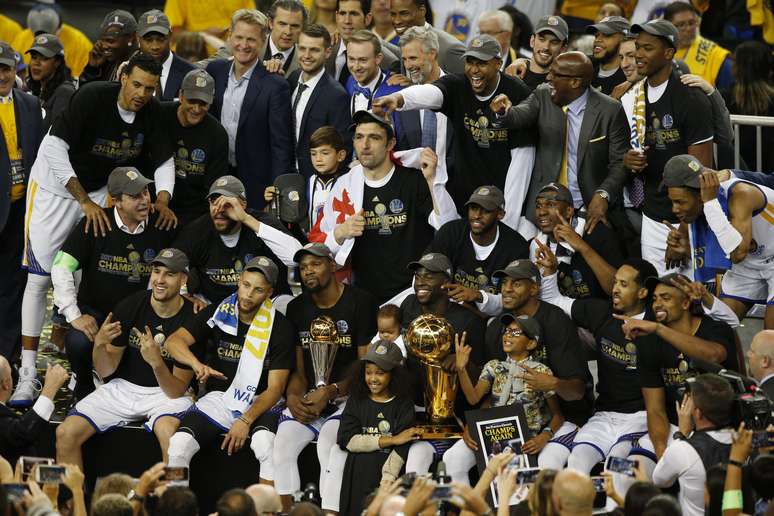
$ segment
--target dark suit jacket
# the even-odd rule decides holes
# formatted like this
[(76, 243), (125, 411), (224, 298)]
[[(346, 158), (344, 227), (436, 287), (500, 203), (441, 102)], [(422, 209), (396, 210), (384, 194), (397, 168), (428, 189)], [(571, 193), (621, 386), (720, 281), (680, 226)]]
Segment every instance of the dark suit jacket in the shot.
[(774, 401), (774, 377), (770, 378), (759, 386), (770, 400)]
[(162, 92), (162, 98), (159, 100), (170, 101), (178, 98), (183, 79), (188, 72), (196, 68), (194, 65), (174, 54), (166, 84)]
[[(28, 181), (30, 172), (38, 151), (39, 146), (43, 136), (42, 125), (42, 114), (38, 98), (13, 88), (14, 109), (19, 143), (22, 150), (22, 159), (25, 175), (25, 181)], [(0, 126), (0, 232), (5, 226), (10, 208), (11, 179), (10, 172), (11, 165), (8, 150)], [(22, 199), (16, 202), (24, 202)]]
[(30, 409), (20, 417), (5, 405), (0, 404), (0, 453), (11, 465), (15, 464), (19, 456), (32, 453), (32, 446), (48, 425), (47, 421), (41, 418), (34, 410)]
[[(352, 138), (349, 128), (351, 124), (350, 106), (349, 104), (350, 98), (345, 89), (327, 73), (323, 74), (312, 92), (304, 110), (300, 123), (299, 137), (295, 147), (295, 155), (298, 162), (299, 171), (306, 179), (314, 175), (314, 169), (311, 162), (309, 144), (309, 140), (314, 131), (323, 126), (329, 125), (335, 127), (344, 141), (349, 157), (352, 151)], [(302, 70), (297, 70), (289, 76), (288, 80), (292, 96), (296, 88)]]
[[(235, 148), (238, 175), (246, 186), (248, 205), (255, 210), (264, 207), (264, 190), (279, 175), (295, 172), (293, 145), (293, 131), (289, 122), (291, 118), (290, 89), (287, 81), (279, 75), (269, 74), (259, 61), (249, 80), (246, 92), (241, 106)], [(210, 63), (206, 69), (215, 79), (215, 97), (210, 111), (219, 121), (231, 66), (231, 60), (217, 60)]]
[[(620, 199), (622, 187), (628, 177), (621, 158), (629, 147), (629, 128), (623, 107), (619, 102), (589, 87), (587, 102), (580, 130), (577, 160), (577, 172), (580, 189), (585, 204), (589, 203), (596, 190), (603, 189), (610, 194), (612, 203)], [(534, 207), (537, 194), (543, 186), (558, 179), (560, 171), (566, 137), (566, 116), (561, 108), (552, 102), (548, 85), (540, 85), (529, 97), (508, 112), (507, 125), (514, 128), (528, 128), (537, 126), (539, 140), (536, 151), (535, 163), (525, 204), (527, 218), (535, 223)]]
[[(397, 150), (407, 150), (420, 147), (422, 142), (421, 114), (421, 110), (410, 110), (408, 111), (397, 111), (396, 114), (401, 130), (398, 135), (398, 139), (396, 147)], [(446, 126), (446, 165), (449, 176), (453, 175), (454, 160), (453, 129), (452, 125), (449, 121)]]
[[(297, 45), (291, 54), (290, 59), (286, 60), (283, 64), (283, 68), (285, 77), (288, 77), (290, 73), (294, 72), (295, 70), (299, 68)], [(270, 51), (269, 40), (270, 36), (266, 38), (264, 45), (259, 53), (264, 57), (262, 59), (265, 61), (272, 58), (272, 55)]]

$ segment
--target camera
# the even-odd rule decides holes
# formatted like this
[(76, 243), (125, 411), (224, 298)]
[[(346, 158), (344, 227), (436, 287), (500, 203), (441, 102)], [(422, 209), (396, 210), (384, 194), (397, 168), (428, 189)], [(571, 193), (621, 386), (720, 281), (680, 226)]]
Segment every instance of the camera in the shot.
[(317, 485), (313, 483), (308, 483), (302, 491), (298, 491), (293, 495), (294, 503), (309, 502), (318, 506), (319, 507), (321, 503), (321, 497)]

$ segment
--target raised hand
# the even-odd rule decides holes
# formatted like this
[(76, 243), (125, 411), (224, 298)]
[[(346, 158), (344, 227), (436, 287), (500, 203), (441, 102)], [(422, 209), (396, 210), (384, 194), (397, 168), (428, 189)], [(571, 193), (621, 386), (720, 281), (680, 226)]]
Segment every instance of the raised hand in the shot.
[(469, 361), (472, 350), (471, 346), (466, 345), (466, 331), (461, 334), (455, 334), (455, 367), (457, 371), (464, 370)]

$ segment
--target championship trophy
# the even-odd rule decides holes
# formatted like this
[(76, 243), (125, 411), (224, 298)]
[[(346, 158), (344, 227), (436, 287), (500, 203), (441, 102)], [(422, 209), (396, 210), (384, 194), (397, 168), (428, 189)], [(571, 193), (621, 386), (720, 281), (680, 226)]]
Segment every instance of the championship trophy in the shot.
[(458, 385), (457, 373), (444, 371), (441, 367), (442, 360), (452, 352), (453, 327), (442, 317), (431, 314), (422, 314), (411, 323), (406, 334), (406, 344), (408, 349), (420, 361), (423, 372), (424, 395), (427, 423), (418, 425), (423, 429), (422, 440), (437, 439), (460, 438), (462, 434), (461, 430), (454, 417), (454, 408)]
[(309, 348), (311, 355), (314, 376), (315, 378), (315, 388), (327, 385), (329, 381), (338, 347), (338, 333), (336, 323), (329, 316), (321, 316), (314, 319), (310, 326), (310, 337)]

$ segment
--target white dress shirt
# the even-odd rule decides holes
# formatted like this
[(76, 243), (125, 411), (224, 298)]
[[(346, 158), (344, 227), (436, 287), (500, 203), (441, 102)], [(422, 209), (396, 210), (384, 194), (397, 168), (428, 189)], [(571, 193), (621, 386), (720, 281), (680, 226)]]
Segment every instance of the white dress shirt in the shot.
[(283, 56), (282, 60), (283, 66), (287, 62), (294, 50), (296, 46), (293, 46), (286, 50), (281, 50), (274, 44), (273, 40), (270, 35), (269, 42), (270, 58), (279, 53)]
[(579, 136), (588, 98), (588, 91), (585, 91), (582, 95), (568, 104), (566, 114), (568, 119), (567, 130), (567, 174), (568, 188), (572, 195), (575, 208), (579, 208), (584, 205), (577, 175), (577, 171), (579, 142)]
[[(303, 72), (299, 75), (298, 84), (304, 84), (308, 87), (303, 91), (296, 107), (295, 116), (296, 125), (295, 130), (296, 141), (298, 141), (300, 134), (300, 128), (305, 110), (314, 89), (325, 72), (325, 68), (321, 67), (317, 73), (306, 81), (303, 80)], [(291, 106), (295, 103), (299, 88), (297, 86), (294, 90), (291, 99)]]
[(347, 65), (346, 50), (346, 46), (343, 39), (339, 43), (338, 50), (336, 55), (335, 64), (335, 79), (338, 80), (341, 76), (343, 70)]
[(170, 51), (166, 59), (162, 64), (162, 69), (160, 79), (160, 83), (162, 92), (166, 92), (166, 86), (169, 75), (171, 69), (171, 65), (173, 60), (173, 53)]
[(366, 85), (359, 85), (371, 91), (371, 99), (364, 97), (366, 96), (355, 91), (353, 98), (352, 107), (353, 105), (352, 114), (353, 114), (361, 110), (368, 110), (372, 99), (378, 86), (377, 86), (384, 77), (384, 73), (379, 69), (373, 80)]

